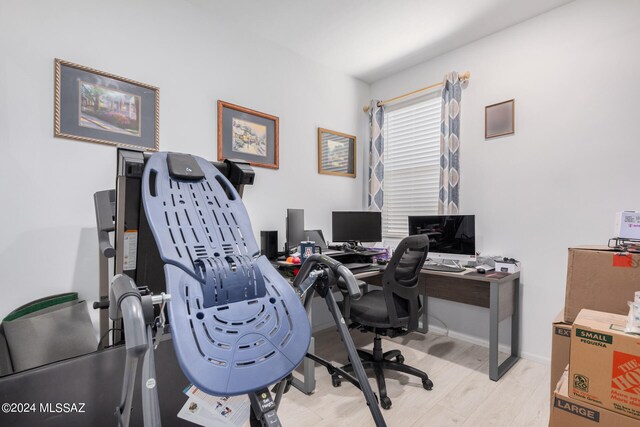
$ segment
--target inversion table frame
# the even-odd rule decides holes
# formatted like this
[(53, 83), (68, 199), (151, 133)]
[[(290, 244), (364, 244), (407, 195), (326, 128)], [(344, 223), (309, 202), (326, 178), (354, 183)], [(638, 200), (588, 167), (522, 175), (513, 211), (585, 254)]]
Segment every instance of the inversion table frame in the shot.
[[(280, 425), (276, 413), (277, 405), (271, 399), (267, 386), (278, 382), (276, 401), (280, 398), (292, 371), (306, 355), (310, 337), (310, 328), (306, 314), (297, 294), (258, 251), (246, 212), (238, 194), (224, 177), (211, 164), (200, 158), (178, 154), (156, 153), (146, 162), (142, 182), (142, 198), (147, 219), (156, 241), (164, 266), (167, 288), (171, 295), (169, 309), (174, 347), (180, 364), (187, 378), (203, 391), (215, 395), (249, 394), (253, 409), (252, 416), (254, 423), (272, 426)], [(358, 380), (344, 376), (363, 391), (377, 426), (385, 426), (384, 421), (341, 315), (330, 290), (339, 275), (345, 279), (354, 298), (359, 298), (360, 292), (353, 276), (344, 266), (328, 257), (313, 256), (303, 266), (297, 285), (299, 289), (312, 287), (324, 296), (352, 360), (356, 361), (355, 372)], [(136, 326), (127, 319), (136, 308), (125, 307), (127, 300), (138, 298), (133, 291), (119, 291), (111, 302), (116, 312), (121, 309), (127, 326), (135, 330)], [(123, 390), (123, 402), (130, 401), (127, 376), (135, 375), (135, 369), (126, 369)], [(139, 346), (132, 346), (133, 359), (141, 354)], [(112, 288), (122, 285), (122, 276), (116, 276)], [(147, 378), (148, 388), (156, 387), (153, 378)], [(134, 334), (134, 341), (144, 341), (142, 334)], [(151, 346), (152, 338), (149, 332), (146, 345)], [(160, 425), (151, 414), (152, 425)], [(126, 414), (126, 404), (119, 414)], [(127, 286), (135, 288), (132, 280)], [(126, 425), (121, 416), (119, 423)]]

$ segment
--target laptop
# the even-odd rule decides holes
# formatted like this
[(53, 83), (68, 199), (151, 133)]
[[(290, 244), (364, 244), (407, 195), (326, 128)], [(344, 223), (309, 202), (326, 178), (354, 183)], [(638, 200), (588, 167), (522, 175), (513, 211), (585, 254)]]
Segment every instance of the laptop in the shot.
[(314, 244), (322, 249), (322, 254), (330, 256), (333, 254), (343, 253), (339, 250), (329, 249), (325, 240), (323, 234), (322, 230), (304, 230), (305, 238), (316, 243)]

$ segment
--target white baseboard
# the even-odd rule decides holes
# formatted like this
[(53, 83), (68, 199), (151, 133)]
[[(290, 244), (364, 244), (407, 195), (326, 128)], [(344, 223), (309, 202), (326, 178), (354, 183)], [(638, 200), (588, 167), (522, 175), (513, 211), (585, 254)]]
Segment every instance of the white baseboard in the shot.
[[(488, 340), (458, 332), (449, 330), (447, 334), (447, 330), (441, 327), (434, 325), (429, 325), (429, 332), (441, 335), (448, 335), (450, 337), (464, 341), (487, 348), (489, 348), (489, 344)], [(529, 360), (539, 363), (549, 365), (550, 363), (550, 358), (527, 352), (521, 352), (521, 358)], [(498, 347), (500, 352), (510, 353), (510, 348), (507, 344), (500, 343)]]
[[(433, 333), (439, 335), (447, 335), (452, 338), (467, 342), (487, 348), (489, 348), (489, 342), (485, 339), (450, 330), (449, 330), (447, 334), (447, 330), (439, 326), (433, 325), (429, 325), (429, 333)], [(527, 352), (521, 352), (521, 358), (547, 365), (550, 365), (550, 358)], [(323, 323), (324, 324), (315, 325), (312, 329), (313, 333), (328, 329), (335, 326), (333, 322)], [(510, 353), (510, 347), (505, 344), (499, 343), (499, 351), (506, 353)]]

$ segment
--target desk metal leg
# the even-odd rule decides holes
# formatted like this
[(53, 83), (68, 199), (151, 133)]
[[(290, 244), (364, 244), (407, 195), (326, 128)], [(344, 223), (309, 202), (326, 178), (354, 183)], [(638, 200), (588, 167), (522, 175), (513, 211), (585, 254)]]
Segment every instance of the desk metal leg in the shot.
[[(300, 391), (308, 395), (314, 393), (316, 384), (315, 373), (315, 362), (309, 358), (305, 357), (302, 364), (303, 366), (303, 380), (294, 377), (292, 380), (292, 385)], [(313, 291), (309, 291), (311, 293), (305, 303), (305, 308), (306, 308), (310, 325), (313, 325), (312, 317), (312, 307)], [(307, 353), (315, 354), (315, 340), (312, 335)]]
[(421, 299), (423, 308), (422, 321), (422, 325), (417, 328), (416, 331), (422, 333), (428, 333), (428, 308), (427, 303), (428, 305), (428, 300), (426, 288), (426, 285), (422, 285), (422, 292)]
[(496, 282), (490, 282), (490, 328), (489, 351), (490, 366), (489, 375), (491, 380), (496, 381), (499, 379), (498, 372), (498, 351), (499, 311), (499, 284)]
[[(303, 361), (303, 379), (302, 381), (294, 377), (292, 380), (292, 385), (297, 389), (305, 394), (310, 395), (314, 393), (316, 384), (315, 373), (315, 362), (306, 356)], [(312, 336), (308, 350), (308, 353), (315, 354), (315, 340)]]
[(490, 282), (490, 337), (489, 348), (490, 366), (489, 375), (491, 380), (496, 381), (504, 375), (515, 363), (519, 358), (519, 279), (515, 279), (512, 283), (514, 300), (513, 301), (512, 326), (511, 337), (511, 355), (499, 366), (498, 361), (500, 310), (499, 284), (496, 282)]
[(519, 343), (520, 345), (520, 337), (519, 333), (520, 327), (520, 304), (519, 291), (520, 289), (519, 278), (516, 278), (513, 282), (513, 296), (514, 294), (512, 322), (511, 329), (511, 356), (519, 358), (520, 354)]

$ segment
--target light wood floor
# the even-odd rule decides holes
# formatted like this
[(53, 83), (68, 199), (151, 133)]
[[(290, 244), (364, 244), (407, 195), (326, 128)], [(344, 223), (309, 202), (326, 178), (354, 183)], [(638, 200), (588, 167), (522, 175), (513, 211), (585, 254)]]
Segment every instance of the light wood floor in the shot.
[[(383, 340), (383, 350), (400, 349), (405, 357), (405, 363), (426, 371), (436, 386), (430, 391), (424, 390), (419, 379), (400, 373), (386, 372), (388, 396), (392, 399), (392, 409), (382, 411), (388, 426), (433, 426), (437, 427), (452, 426), (547, 426), (549, 413), (549, 366), (522, 359), (497, 383), (488, 379), (488, 349), (462, 341), (439, 335), (414, 333), (403, 337)], [(307, 396), (293, 388), (284, 396), (278, 414), (284, 426), (320, 426), (324, 427), (345, 426), (375, 426), (361, 393), (346, 381), (338, 389), (332, 386), (330, 377), (325, 368), (317, 366), (316, 371), (317, 386), (314, 395)], [(337, 333), (333, 329), (315, 333), (317, 354), (339, 364), (346, 363), (346, 353)], [(372, 348), (373, 335), (352, 330), (352, 337), (359, 348)], [(371, 387), (377, 394), (377, 386), (374, 379), (370, 378)]]

